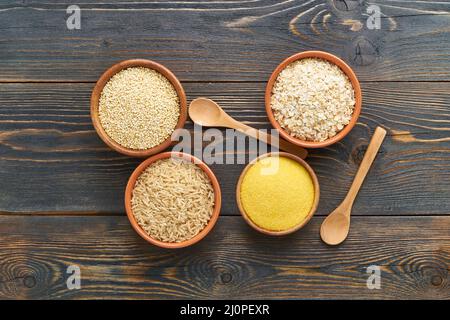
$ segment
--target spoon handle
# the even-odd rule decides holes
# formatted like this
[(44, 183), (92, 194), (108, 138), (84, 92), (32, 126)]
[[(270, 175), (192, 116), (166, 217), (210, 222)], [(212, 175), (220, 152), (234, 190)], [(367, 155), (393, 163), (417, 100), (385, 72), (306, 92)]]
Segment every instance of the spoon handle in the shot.
[(305, 159), (308, 153), (307, 150), (299, 146), (290, 143), (282, 139), (271, 135), (246, 125), (242, 123), (237, 121), (233, 121), (233, 128), (241, 132), (258, 140), (260, 140), (267, 144), (274, 145), (276, 146), (278, 139), (278, 148), (284, 151), (288, 152), (301, 158), (301, 159)]
[(383, 141), (386, 135), (386, 130), (380, 127), (377, 127), (372, 137), (366, 152), (361, 163), (350, 189), (344, 201), (350, 206), (352, 205), (361, 186), (372, 164)]

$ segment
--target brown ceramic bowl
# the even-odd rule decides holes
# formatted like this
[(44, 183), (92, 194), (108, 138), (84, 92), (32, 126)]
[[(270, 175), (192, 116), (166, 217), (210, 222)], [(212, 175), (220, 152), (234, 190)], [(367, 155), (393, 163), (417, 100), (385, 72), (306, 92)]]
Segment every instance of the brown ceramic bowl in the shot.
[[(249, 163), (244, 169), (241, 174), (237, 184), (236, 191), (236, 198), (238, 207), (240, 212), (244, 219), (251, 227), (260, 232), (267, 235), (276, 236), (281, 236), (289, 234), (294, 232), (300, 229), (307, 224), (314, 214), (318, 206), (320, 195), (320, 189), (318, 180), (316, 175), (312, 169), (305, 161), (298, 157), (289, 153), (283, 152), (272, 152), (261, 155)], [(315, 195), (313, 204), (311, 209), (306, 218), (297, 225), (289, 229), (278, 231), (268, 230), (256, 225), (246, 213), (241, 202), (240, 191), (241, 193), (241, 185), (244, 177), (249, 169), (259, 160), (271, 156), (276, 156), (289, 158), (297, 162), (301, 165), (307, 170), (311, 177), (313, 182)]]
[[(125, 196), (125, 206), (127, 215), (130, 222), (135, 231), (143, 238), (150, 243), (163, 248), (171, 248), (171, 249), (187, 247), (196, 243), (202, 239), (212, 230), (218, 219), (221, 207), (221, 190), (217, 179), (211, 169), (203, 162), (194, 156), (180, 152), (164, 152), (153, 156), (147, 159), (136, 168), (130, 177), (126, 187)], [(157, 240), (148, 235), (139, 225), (136, 221), (131, 206), (132, 192), (138, 177), (146, 168), (158, 160), (173, 157), (181, 157), (196, 164), (198, 166), (206, 173), (210, 180), (214, 191), (214, 199), (215, 203), (213, 212), (211, 218), (205, 228), (199, 233), (191, 239), (177, 243), (170, 243)]]
[[(320, 51), (307, 51), (295, 54), (284, 60), (273, 72), (267, 84), (265, 94), (265, 102), (266, 112), (273, 127), (277, 129), (282, 137), (293, 144), (307, 148), (319, 148), (328, 146), (344, 138), (349, 133), (356, 123), (361, 111), (362, 99), (360, 84), (353, 70), (341, 59), (329, 53)], [(292, 136), (282, 128), (280, 124), (276, 121), (271, 106), (271, 98), (273, 86), (280, 72), (289, 64), (297, 60), (303, 59), (304, 58), (320, 58), (328, 61), (340, 67), (343, 72), (347, 75), (351, 82), (355, 93), (355, 105), (352, 117), (349, 123), (336, 135), (324, 141), (320, 142), (307, 141), (296, 138)]]
[(104, 72), (97, 82), (93, 90), (91, 97), (91, 116), (94, 127), (100, 137), (108, 146), (117, 151), (128, 156), (137, 157), (146, 157), (161, 152), (170, 146), (172, 141), (170, 136), (160, 144), (151, 148), (143, 150), (139, 150), (127, 148), (121, 145), (109, 137), (101, 125), (98, 112), (100, 95), (104, 87), (111, 77), (120, 71), (132, 67), (144, 67), (155, 70), (163, 75), (169, 80), (176, 90), (179, 97), (180, 105), (180, 116), (176, 125), (175, 130), (183, 127), (187, 118), (187, 102), (184, 90), (181, 84), (174, 74), (167, 68), (153, 61), (142, 59), (133, 59), (120, 62), (114, 65)]

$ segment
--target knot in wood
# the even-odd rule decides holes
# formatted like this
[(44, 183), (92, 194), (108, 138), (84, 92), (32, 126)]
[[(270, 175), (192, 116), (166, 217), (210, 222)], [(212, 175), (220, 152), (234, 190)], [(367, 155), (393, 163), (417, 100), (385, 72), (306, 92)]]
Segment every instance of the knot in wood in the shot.
[(440, 286), (443, 282), (443, 278), (439, 275), (435, 275), (433, 276), (432, 276), (431, 280), (431, 284), (434, 286)]
[(36, 280), (34, 276), (26, 276), (25, 278), (24, 276), (23, 282), (24, 286), (28, 288), (33, 288), (36, 284)]
[(360, 145), (354, 148), (354, 149), (352, 152), (351, 156), (354, 163), (359, 166), (362, 161), (363, 158), (365, 153), (366, 153), (368, 146), (367, 144), (363, 144), (365, 145)]
[(334, 7), (338, 10), (341, 11), (346, 11), (344, 12), (352, 11), (361, 6), (362, 2), (361, 0), (333, 0)]
[(232, 278), (232, 275), (230, 273), (226, 272), (224, 273), (222, 273), (220, 277), (222, 282), (223, 283), (225, 284), (231, 282)]
[(353, 41), (351, 55), (351, 59), (355, 65), (361, 66), (365, 66), (373, 64), (379, 55), (379, 50), (371, 41), (364, 37), (359, 37)]

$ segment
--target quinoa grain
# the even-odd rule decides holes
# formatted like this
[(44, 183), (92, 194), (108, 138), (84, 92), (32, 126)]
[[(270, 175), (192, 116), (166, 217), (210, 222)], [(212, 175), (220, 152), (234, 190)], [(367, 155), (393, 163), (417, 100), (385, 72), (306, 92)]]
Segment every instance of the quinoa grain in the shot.
[(101, 125), (110, 138), (124, 147), (139, 150), (149, 149), (160, 144), (172, 134), (180, 116), (180, 104), (178, 95), (174, 87), (166, 77), (154, 70), (143, 67), (132, 67), (123, 70), (113, 76), (106, 84), (101, 93), (99, 104), (99, 117)]

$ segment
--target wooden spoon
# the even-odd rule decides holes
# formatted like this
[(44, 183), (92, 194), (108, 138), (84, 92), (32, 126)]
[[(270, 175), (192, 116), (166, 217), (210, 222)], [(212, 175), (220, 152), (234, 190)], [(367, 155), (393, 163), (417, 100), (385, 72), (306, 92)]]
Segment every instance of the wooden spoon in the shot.
[(349, 191), (343, 202), (324, 220), (321, 226), (320, 233), (322, 240), (329, 245), (336, 245), (342, 243), (346, 238), (349, 232), (350, 224), (350, 216), (352, 207), (357, 194), (369, 170), (386, 135), (386, 130), (380, 127), (377, 127), (371, 140)]
[(307, 156), (307, 150), (301, 147), (292, 144), (286, 141), (246, 125), (234, 119), (225, 112), (217, 103), (210, 99), (204, 98), (198, 98), (192, 101), (188, 109), (189, 115), (193, 122), (201, 126), (214, 127), (224, 127), (234, 129), (240, 132), (269, 144), (277, 146), (276, 144), (278, 141), (278, 147), (282, 150), (298, 156), (304, 160)]

